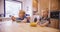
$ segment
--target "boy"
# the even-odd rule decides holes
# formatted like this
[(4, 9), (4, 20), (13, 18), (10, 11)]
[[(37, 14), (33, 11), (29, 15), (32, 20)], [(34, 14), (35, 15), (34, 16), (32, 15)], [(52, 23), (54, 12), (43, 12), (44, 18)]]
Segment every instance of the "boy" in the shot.
[(20, 9), (19, 14), (18, 16), (20, 17), (16, 18), (13, 16), (11, 17), (13, 21), (20, 20), (22, 22), (26, 23), (27, 21), (27, 17), (25, 15), (25, 11), (21, 10)]
[(39, 21), (36, 22), (39, 24), (41, 25), (39, 26), (48, 26), (49, 22), (50, 24), (50, 19), (48, 17), (48, 10), (46, 9), (47, 10), (42, 10), (42, 16), (39, 20)]

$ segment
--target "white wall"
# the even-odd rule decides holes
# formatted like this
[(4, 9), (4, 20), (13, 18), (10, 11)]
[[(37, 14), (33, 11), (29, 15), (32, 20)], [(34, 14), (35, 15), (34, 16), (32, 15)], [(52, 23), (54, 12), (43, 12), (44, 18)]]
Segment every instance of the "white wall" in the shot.
[(28, 15), (29, 13), (31, 17), (32, 15), (32, 0), (18, 0), (23, 2), (23, 10), (25, 10)]

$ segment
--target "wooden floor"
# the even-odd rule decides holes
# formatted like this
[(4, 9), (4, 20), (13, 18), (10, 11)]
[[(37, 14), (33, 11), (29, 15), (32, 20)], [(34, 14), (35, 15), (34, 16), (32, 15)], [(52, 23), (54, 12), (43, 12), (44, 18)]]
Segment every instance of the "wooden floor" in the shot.
[(38, 26), (36, 27), (32, 27), (31, 28), (30, 23), (20, 23), (9, 21), (2, 21), (4, 22), (0, 22), (0, 32), (59, 32), (59, 30), (57, 29), (46, 27), (42, 27)]

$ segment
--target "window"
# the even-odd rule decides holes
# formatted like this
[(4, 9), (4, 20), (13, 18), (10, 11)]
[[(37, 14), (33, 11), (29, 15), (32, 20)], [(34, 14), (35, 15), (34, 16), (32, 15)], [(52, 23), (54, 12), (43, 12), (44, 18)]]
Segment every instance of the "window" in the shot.
[(21, 11), (21, 7), (22, 3), (21, 2), (13, 1), (5, 1), (5, 17), (9, 17), (13, 16), (18, 17), (18, 13), (20, 9)]

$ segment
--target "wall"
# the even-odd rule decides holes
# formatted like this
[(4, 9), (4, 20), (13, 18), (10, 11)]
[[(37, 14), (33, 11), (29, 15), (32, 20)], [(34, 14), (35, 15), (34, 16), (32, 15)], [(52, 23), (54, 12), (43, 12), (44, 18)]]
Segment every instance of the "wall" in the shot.
[(4, 12), (4, 0), (0, 0), (0, 14), (3, 14)]
[(22, 1), (23, 5), (23, 10), (25, 10), (28, 15), (29, 13), (31, 17), (32, 15), (32, 0), (20, 0), (18, 1)]

